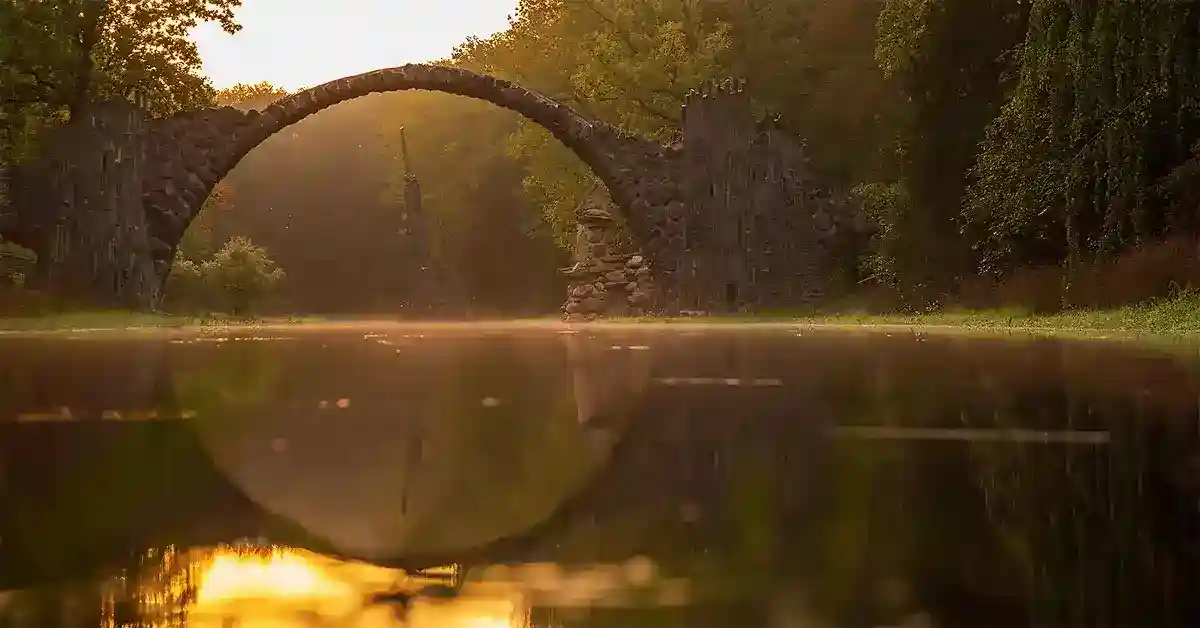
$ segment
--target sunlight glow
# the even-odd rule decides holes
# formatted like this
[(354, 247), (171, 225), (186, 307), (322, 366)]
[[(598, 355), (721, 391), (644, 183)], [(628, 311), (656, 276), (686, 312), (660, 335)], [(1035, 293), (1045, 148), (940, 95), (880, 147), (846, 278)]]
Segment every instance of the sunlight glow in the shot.
[(490, 598), (468, 598), (445, 604), (417, 602), (410, 613), (409, 624), (412, 628), (515, 628), (518, 624), (515, 620), (517, 607), (513, 600)]
[(478, 616), (467, 619), (464, 623), (466, 628), (511, 628), (512, 624), (511, 620), (498, 617)]
[(320, 568), (301, 555), (290, 553), (276, 553), (266, 557), (252, 556), (220, 555), (215, 557), (202, 578), (197, 595), (197, 603), (202, 604), (250, 598), (348, 598), (356, 595), (353, 588), (348, 584), (325, 574)]
[[(208, 627), (225, 626), (232, 620), (250, 628), (281, 628), (311, 624), (303, 622), (317, 619), (340, 622), (336, 625), (358, 628), (381, 628), (395, 625), (394, 609), (383, 606), (363, 606), (365, 595), (372, 590), (381, 590), (396, 580), (396, 572), (379, 567), (334, 561), (300, 550), (278, 550), (266, 555), (218, 552), (201, 571), (195, 605), (188, 613), (189, 625)], [(406, 625), (410, 628), (510, 628), (523, 624), (519, 619), (520, 598), (509, 595), (481, 597), (469, 596), (451, 601), (415, 600)], [(429, 571), (457, 573), (456, 566)], [(419, 576), (409, 582), (415, 583), (423, 579)]]

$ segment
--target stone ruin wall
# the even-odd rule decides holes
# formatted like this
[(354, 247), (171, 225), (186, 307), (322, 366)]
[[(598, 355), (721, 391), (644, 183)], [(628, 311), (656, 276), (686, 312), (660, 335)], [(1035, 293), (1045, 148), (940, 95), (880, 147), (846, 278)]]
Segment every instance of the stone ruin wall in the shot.
[(829, 257), (825, 246), (849, 218), (837, 203), (818, 189), (802, 140), (782, 127), (776, 118), (756, 118), (749, 93), (738, 83), (727, 81), (691, 93), (685, 103), (682, 147), (684, 196), (688, 199), (686, 245), (681, 264), (681, 308), (712, 312), (730, 312), (775, 307), (795, 307), (814, 303), (825, 294)]
[(48, 132), (42, 143), (44, 152), (33, 162), (22, 166), (14, 173), (17, 180), (11, 201), (16, 242), (39, 253), (32, 286), (94, 305), (140, 309), (154, 308), (159, 303), (161, 286), (149, 252), (148, 232), (142, 208), (142, 182), (146, 167), (145, 150), (148, 121), (143, 112), (131, 103), (118, 100), (94, 104), (76, 121)]
[[(645, 255), (612, 251), (611, 215), (601, 196), (594, 193), (580, 210), (575, 265), (567, 274), (572, 278), (569, 297), (564, 309), (568, 320), (588, 320), (603, 315), (639, 315), (663, 310), (683, 314), (724, 313), (812, 305), (825, 296), (832, 258), (829, 245), (839, 232), (853, 227), (854, 216), (846, 202), (818, 187), (802, 140), (774, 118), (756, 118), (749, 94), (740, 84), (728, 81), (710, 84), (690, 94), (686, 100), (681, 141), (673, 150), (682, 199), (672, 219), (681, 224), (682, 238), (651, 258), (675, 289), (667, 295), (660, 285), (642, 288), (629, 272), (649, 265)], [(626, 268), (624, 261), (636, 257), (638, 263)], [(640, 270), (642, 277), (649, 279), (650, 270)]]

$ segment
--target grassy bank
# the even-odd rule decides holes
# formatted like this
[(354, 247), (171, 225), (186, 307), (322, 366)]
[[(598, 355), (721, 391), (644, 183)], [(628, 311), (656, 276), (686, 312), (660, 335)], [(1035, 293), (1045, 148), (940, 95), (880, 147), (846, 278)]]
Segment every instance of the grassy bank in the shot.
[[(1150, 334), (1162, 336), (1200, 336), (1200, 293), (1190, 292), (1175, 297), (1109, 310), (1077, 310), (1054, 314), (1037, 314), (1021, 309), (956, 310), (916, 314), (874, 314), (851, 312), (831, 314), (803, 314), (795, 312), (766, 312), (748, 315), (665, 318), (605, 319), (604, 323), (627, 324), (651, 323), (724, 324), (777, 324), (867, 328), (893, 326), (902, 327), (951, 328), (967, 331), (1020, 332), (1050, 332), (1091, 336), (1111, 334)], [(0, 317), (0, 332), (59, 330), (107, 330), (198, 327), (264, 324), (268, 325), (330, 323), (327, 319), (287, 317), (248, 319), (219, 314), (201, 316), (121, 311), (75, 311), (32, 316)], [(556, 324), (556, 318), (525, 322), (539, 324)]]
[(313, 322), (318, 319), (277, 317), (262, 319), (239, 317), (221, 314), (212, 314), (201, 316), (151, 312), (140, 312), (113, 310), (89, 310), (46, 313), (37, 315), (0, 317), (0, 332), (75, 330), (166, 329), (189, 327), (205, 327), (231, 325), (278, 324), (296, 324)]
[(871, 315), (861, 314), (849, 314), (807, 317), (803, 320), (816, 324), (839, 325), (897, 325), (954, 327), (973, 330), (1049, 331), (1092, 335), (1103, 333), (1168, 335), (1172, 336), (1193, 335), (1200, 336), (1200, 294), (1188, 293), (1176, 297), (1108, 310), (1076, 310), (1053, 314), (1035, 314), (1027, 310), (993, 310), (951, 311), (922, 314)]
[(220, 316), (206, 316), (202, 317), (161, 313), (111, 310), (92, 310), (45, 313), (36, 315), (22, 316), (0, 317), (0, 331), (67, 330), (91, 330), (96, 329), (113, 330), (135, 328), (169, 328), (228, 323), (231, 319)]
[(1048, 332), (1092, 336), (1110, 334), (1148, 334), (1168, 336), (1200, 336), (1200, 293), (1185, 293), (1176, 297), (1108, 310), (1076, 310), (1053, 314), (1036, 314), (1026, 309), (953, 310), (917, 314), (913, 313), (873, 314), (854, 312), (827, 314), (803, 314), (795, 312), (767, 312), (751, 315), (673, 318), (669, 319), (626, 319), (621, 322), (742, 324), (765, 323), (780, 323), (835, 327), (905, 327), (954, 328), (966, 331), (1021, 332)]

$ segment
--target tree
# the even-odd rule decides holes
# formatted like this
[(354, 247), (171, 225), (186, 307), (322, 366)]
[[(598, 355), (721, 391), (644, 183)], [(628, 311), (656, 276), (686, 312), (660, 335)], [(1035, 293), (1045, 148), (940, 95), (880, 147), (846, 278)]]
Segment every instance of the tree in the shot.
[(202, 265), (184, 256), (181, 252), (177, 251), (164, 289), (164, 303), (167, 308), (173, 310), (198, 311), (210, 309), (211, 302), (202, 271)]
[(24, 285), (27, 275), (31, 272), (36, 261), (36, 255), (31, 251), (0, 238), (0, 285), (9, 284), (19, 287)]
[[(137, 95), (153, 115), (166, 115), (182, 110), (212, 105), (214, 92), (207, 78), (200, 74), (201, 62), (195, 43), (189, 38), (189, 30), (202, 21), (215, 21), (231, 34), (240, 28), (233, 18), (233, 10), (241, 5), (241, 0), (7, 0), (0, 3), (0, 131), (0, 180), (6, 179), (6, 170), (34, 156), (40, 131), (76, 117), (89, 101)], [(0, 197), (0, 215), (6, 201)]]
[(1160, 184), (1192, 156), (1190, 151), (1200, 136), (1200, 117), (1196, 99), (1200, 14), (1193, 3), (1159, 0), (1131, 3), (1110, 0), (1082, 3), (1032, 0), (1027, 36), (1019, 49), (1020, 64), (1016, 84), (998, 116), (991, 122), (973, 168), (973, 180), (966, 199), (963, 218), (977, 231), (986, 269), (1001, 271), (1024, 265), (1075, 264), (1116, 253), (1171, 232), (1197, 234), (1194, 206), (1174, 204), (1159, 194), (1177, 186)]
[[(670, 141), (678, 134), (684, 95), (704, 81), (721, 75), (719, 60), (730, 47), (729, 26), (718, 20), (699, 20), (701, 3), (693, 0), (522, 0), (508, 30), (485, 40), (471, 39), (454, 51), (454, 63), (509, 78), (573, 106), (588, 115), (660, 141)], [(597, 182), (584, 164), (543, 129), (523, 120), (508, 144), (510, 155), (528, 165), (524, 186), (529, 199), (539, 208), (562, 246), (567, 246), (575, 207)]]
[(240, 30), (232, 11), (241, 5), (241, 0), (17, 0), (14, 15), (21, 26), (13, 35), (19, 46), (14, 55), (13, 89), (21, 101), (65, 108), (74, 117), (90, 100), (136, 93), (145, 98), (153, 113), (163, 114), (212, 103), (213, 92), (208, 80), (198, 73), (202, 64), (195, 44), (187, 35), (200, 21), (216, 21), (230, 34)]
[(259, 83), (247, 84), (238, 83), (231, 87), (218, 90), (215, 95), (215, 104), (225, 106), (232, 106), (243, 110), (254, 109), (261, 109), (288, 95), (287, 91), (268, 82), (264, 81)]
[(200, 271), (207, 285), (220, 295), (235, 315), (243, 314), (273, 290), (284, 277), (284, 271), (276, 266), (274, 261), (263, 248), (254, 245), (248, 238), (236, 237), (230, 239), (212, 258), (201, 265)]
[[(854, 190), (876, 228), (872, 249), (865, 259), (868, 276), (893, 284), (915, 305), (925, 305), (951, 291), (958, 276), (974, 273), (969, 239), (960, 234), (959, 218), (967, 177), (988, 123), (998, 112), (1003, 99), (1006, 73), (1011, 70), (1011, 50), (1019, 44), (1026, 26), (1028, 3), (1009, 0), (887, 0), (878, 18), (876, 60), (896, 89), (896, 97), (890, 105), (894, 130), (887, 153), (891, 181), (862, 184)], [(972, 38), (961, 36), (979, 24), (993, 25)]]
[(228, 211), (231, 204), (231, 187), (222, 181), (214, 189), (204, 204), (197, 218), (189, 225), (176, 251), (164, 290), (164, 300), (167, 307), (192, 311), (199, 310), (212, 310), (215, 306), (212, 290), (205, 280), (202, 266), (217, 253), (218, 235), (216, 231), (224, 212)]

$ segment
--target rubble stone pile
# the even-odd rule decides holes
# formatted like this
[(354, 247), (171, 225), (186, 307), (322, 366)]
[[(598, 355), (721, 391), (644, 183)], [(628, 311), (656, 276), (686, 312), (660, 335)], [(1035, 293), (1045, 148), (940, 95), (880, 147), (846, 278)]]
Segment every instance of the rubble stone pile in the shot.
[(655, 300), (650, 265), (643, 254), (637, 253), (622, 253), (613, 251), (613, 219), (611, 213), (602, 207), (593, 206), (577, 212), (578, 224), (575, 253), (576, 263), (562, 272), (570, 279), (568, 299), (563, 307), (565, 320), (570, 322), (589, 321), (601, 316), (634, 316), (649, 313)]

